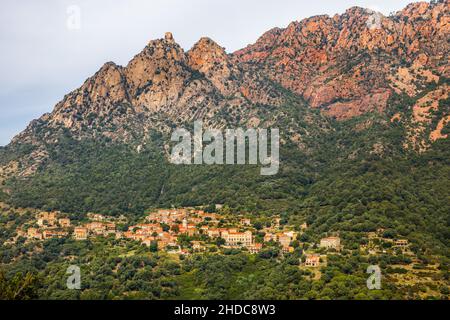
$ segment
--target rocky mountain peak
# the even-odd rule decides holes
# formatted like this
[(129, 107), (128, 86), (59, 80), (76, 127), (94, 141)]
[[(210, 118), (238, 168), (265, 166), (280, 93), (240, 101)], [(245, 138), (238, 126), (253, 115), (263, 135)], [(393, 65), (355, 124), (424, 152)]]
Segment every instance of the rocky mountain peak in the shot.
[[(413, 16), (422, 15), (426, 13), (430, 6), (430, 3), (423, 1), (419, 2), (415, 2), (408, 5), (402, 10), (400, 12), (401, 15), (405, 16), (405, 15), (409, 16)], [(448, 5), (448, 0), (447, 3)]]
[[(176, 125), (200, 119), (210, 127), (223, 127), (229, 123), (253, 126), (262, 122), (268, 111), (283, 109), (286, 101), (319, 109), (325, 115), (343, 120), (370, 112), (385, 112), (394, 93), (416, 97), (429, 88), (435, 86), (435, 100), (446, 101), (448, 88), (442, 86), (441, 79), (450, 77), (448, 61), (450, 25), (449, 0), (430, 3), (415, 3), (394, 15), (386, 17), (377, 15), (374, 21), (370, 20), (375, 12), (357, 7), (351, 8), (341, 15), (330, 16), (321, 15), (290, 23), (286, 28), (274, 28), (265, 33), (253, 44), (231, 54), (211, 39), (203, 36), (187, 53), (176, 42), (169, 31), (162, 38), (150, 41), (124, 68), (108, 61), (79, 88), (66, 95), (55, 107), (53, 111), (30, 123), (26, 130), (13, 139), (12, 144), (29, 143), (36, 147), (42, 162), (47, 157), (46, 144), (57, 143), (60, 133), (69, 131), (76, 139), (105, 136), (114, 141), (128, 142), (142, 140), (153, 130), (168, 132)], [(427, 106), (428, 100), (411, 107), (417, 112), (415, 122), (424, 128), (438, 122), (438, 129), (433, 128), (433, 139), (444, 137), (448, 114), (438, 114), (439, 105)], [(407, 133), (417, 141), (415, 126)], [(30, 164), (39, 157), (30, 155)], [(439, 117), (430, 122), (431, 117)]]
[[(232, 54), (227, 54), (225, 49), (208, 37), (201, 38), (187, 53), (175, 42), (173, 34), (168, 31), (162, 39), (153, 40), (124, 67), (108, 62), (79, 88), (64, 97), (52, 113), (33, 123), (47, 123), (81, 131), (83, 127), (106, 121), (119, 123), (134, 113), (148, 118), (157, 115), (176, 121), (202, 117), (212, 118), (217, 111), (223, 107), (244, 109), (256, 104), (279, 106), (283, 98), (278, 85), (304, 98), (312, 108), (320, 108), (323, 113), (338, 119), (346, 119), (368, 112), (385, 110), (390, 98), (395, 93), (405, 93), (413, 97), (431, 83), (437, 83), (441, 77), (449, 77), (450, 72), (445, 58), (449, 50), (448, 35), (450, 31), (449, 0), (431, 3), (421, 2), (410, 5), (396, 14), (388, 17), (379, 16), (372, 22), (368, 19), (374, 15), (373, 11), (357, 7), (350, 8), (344, 14), (332, 16), (321, 15), (290, 23), (286, 28), (273, 28), (261, 36), (256, 43)], [(237, 117), (237, 111), (223, 110)]]
[(432, 3), (421, 2), (413, 4), (393, 16), (385, 17), (373, 11), (357, 7), (350, 8), (343, 15), (327, 16), (318, 16), (291, 23), (286, 29), (274, 29), (264, 34), (256, 43), (234, 53), (232, 58), (240, 64), (244, 64), (264, 70), (264, 74), (284, 87), (304, 97), (313, 108), (321, 108), (326, 114), (342, 120), (368, 112), (385, 110), (389, 99), (394, 92), (405, 92), (412, 97), (430, 83), (437, 82), (440, 76), (448, 76), (449, 70), (444, 57), (449, 50), (448, 36), (450, 25), (448, 0)]
[(116, 106), (120, 104), (129, 103), (130, 99), (127, 88), (127, 81), (123, 71), (123, 68), (112, 62), (107, 62), (91, 77), (87, 79), (83, 85), (79, 88), (66, 95), (63, 100), (56, 105), (52, 113), (42, 118), (52, 125), (62, 124), (67, 128), (75, 130), (80, 130), (82, 129), (80, 120), (102, 115), (107, 115), (113, 113)]
[(209, 38), (203, 37), (189, 50), (187, 54), (188, 58), (188, 63), (191, 68), (199, 71), (203, 73), (207, 73), (215, 65), (223, 65), (228, 63), (228, 57), (226, 53), (224, 48), (221, 47), (215, 42)]
[(157, 110), (178, 98), (178, 94), (182, 91), (185, 82), (190, 76), (188, 70), (186, 70), (186, 59), (184, 50), (175, 42), (172, 33), (166, 33), (165, 38), (157, 40), (150, 41), (143, 51), (133, 58), (124, 69), (125, 74), (129, 85), (129, 91), (139, 109), (149, 108), (153, 110)]
[(174, 42), (173, 34), (170, 32), (166, 32), (165, 35), (165, 40), (168, 42)]
[(231, 64), (228, 56), (224, 48), (220, 46), (210, 38), (202, 37), (187, 53), (188, 64), (192, 69), (201, 73), (215, 85), (223, 94), (228, 95), (236, 90), (236, 85), (232, 83), (231, 78), (232, 74), (236, 74), (239, 73), (236, 67)]
[(86, 82), (83, 89), (90, 97), (90, 102), (105, 102), (104, 99), (109, 99), (111, 104), (119, 103), (128, 99), (126, 88), (126, 80), (124, 76), (122, 67), (118, 66), (113, 62), (106, 62), (97, 73)]

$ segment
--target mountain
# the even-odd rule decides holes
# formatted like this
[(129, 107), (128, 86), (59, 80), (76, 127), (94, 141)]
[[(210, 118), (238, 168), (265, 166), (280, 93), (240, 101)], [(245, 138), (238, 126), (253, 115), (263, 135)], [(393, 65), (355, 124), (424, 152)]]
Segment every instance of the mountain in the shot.
[[(28, 280), (25, 298), (56, 299), (449, 299), (450, 189), (449, 0), (414, 3), (387, 17), (364, 8), (351, 8), (341, 15), (313, 17), (268, 31), (253, 44), (231, 54), (210, 38), (202, 38), (185, 52), (170, 33), (150, 42), (125, 67), (109, 62), (56, 105), (52, 111), (33, 121), (5, 147), (0, 147), (0, 287), (13, 290), (22, 279)], [(107, 236), (91, 236), (81, 242), (69, 236), (40, 240), (25, 239), (36, 230), (40, 211), (61, 211), (61, 216), (70, 218), (72, 227), (86, 225), (93, 213), (103, 214), (122, 231), (133, 231), (150, 210), (173, 207), (200, 207), (206, 212), (218, 211), (225, 219), (208, 226), (243, 226), (234, 222), (249, 217), (256, 243), (265, 242), (259, 254), (220, 246), (221, 239), (211, 239), (202, 233), (193, 237), (180, 233), (176, 242), (191, 254), (170, 254), (151, 241), (149, 248), (139, 242)], [(177, 165), (170, 163), (171, 134), (176, 127), (192, 130), (194, 120), (202, 120), (204, 128), (278, 128), (280, 132), (280, 172), (270, 176), (260, 175), (260, 165)], [(294, 252), (281, 251), (278, 243), (263, 241), (266, 235), (286, 231), (288, 227), (300, 236), (289, 244)], [(82, 266), (82, 290), (66, 290), (67, 266)], [(382, 290), (368, 290), (367, 266), (379, 266), (382, 273)], [(319, 248), (321, 238), (338, 235), (342, 250)], [(319, 255), (320, 269), (303, 266), (310, 254)], [(205, 241), (207, 250), (195, 254), (192, 241)], [(161, 230), (173, 232), (175, 227), (160, 223)], [(55, 231), (53, 224), (43, 232)]]
[(389, 98), (395, 93), (399, 94), (405, 92), (410, 96), (415, 96), (430, 83), (439, 81), (440, 77), (449, 77), (448, 57), (449, 10), (448, 1), (433, 5), (423, 2), (412, 4), (394, 15), (387, 17), (372, 11), (356, 7), (347, 10), (343, 15), (327, 16), (318, 16), (292, 23), (285, 29), (275, 28), (264, 34), (256, 43), (236, 52), (233, 58), (239, 62), (249, 64), (260, 70), (272, 80), (281, 84), (286, 88), (304, 97), (311, 107), (324, 109), (325, 113), (341, 120), (375, 110), (382, 111), (386, 109)]
[[(16, 206), (64, 210), (82, 215), (90, 211), (120, 214), (140, 215), (148, 208), (157, 206), (226, 204), (237, 211), (274, 213), (287, 212), (295, 219), (303, 217), (320, 230), (326, 225), (335, 229), (371, 230), (382, 225), (409, 225), (404, 233), (420, 232), (421, 236), (445, 242), (448, 178), (449, 70), (448, 66), (449, 0), (415, 3), (388, 17), (362, 8), (351, 8), (341, 15), (313, 17), (268, 31), (254, 44), (230, 54), (210, 38), (202, 38), (186, 53), (168, 32), (163, 39), (153, 40), (124, 67), (109, 61), (79, 88), (66, 95), (51, 112), (34, 121), (7, 146), (0, 149), (0, 198)], [(257, 166), (176, 166), (169, 163), (170, 134), (177, 126), (190, 128), (196, 119), (213, 128), (254, 127), (279, 127), (281, 134), (281, 165), (279, 174), (272, 177), (260, 177)], [(388, 211), (399, 213), (390, 222)], [(432, 220), (442, 222), (440, 226), (430, 227)], [(412, 219), (420, 220), (415, 227), (409, 224)]]

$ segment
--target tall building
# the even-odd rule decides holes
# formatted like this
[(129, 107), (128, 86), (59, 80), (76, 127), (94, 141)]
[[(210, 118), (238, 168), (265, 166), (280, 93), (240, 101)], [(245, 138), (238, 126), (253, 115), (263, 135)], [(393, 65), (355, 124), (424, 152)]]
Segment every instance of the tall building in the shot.
[(247, 246), (245, 247), (252, 245), (253, 241), (252, 233), (251, 231), (239, 232), (225, 231), (221, 233), (221, 237), (224, 239), (227, 246)]

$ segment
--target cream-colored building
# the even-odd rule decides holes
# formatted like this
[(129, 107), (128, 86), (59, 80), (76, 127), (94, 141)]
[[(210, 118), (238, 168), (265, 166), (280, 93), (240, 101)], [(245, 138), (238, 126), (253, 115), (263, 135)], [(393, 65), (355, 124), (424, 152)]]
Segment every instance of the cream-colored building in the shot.
[(328, 237), (320, 240), (320, 247), (323, 248), (331, 249), (335, 249), (339, 251), (341, 248), (340, 242), (340, 238), (338, 237)]
[(247, 248), (251, 254), (255, 254), (260, 252), (262, 248), (262, 244), (260, 243), (255, 243), (251, 245), (247, 247)]
[(27, 230), (27, 234), (28, 238), (37, 239), (42, 240), (42, 236), (43, 237), (41, 232), (39, 232), (39, 230), (35, 228), (30, 228)]
[(395, 241), (395, 245), (399, 247), (404, 247), (408, 246), (409, 242), (408, 240), (404, 239), (399, 239)]
[(202, 251), (206, 249), (204, 245), (199, 241), (192, 241), (192, 249), (196, 251)]
[(76, 240), (86, 240), (88, 235), (88, 229), (84, 227), (76, 227), (74, 230), (74, 236)]
[(65, 227), (70, 227), (71, 223), (70, 219), (66, 218), (60, 218), (58, 221), (59, 225), (62, 227), (67, 228)]
[(310, 254), (306, 256), (305, 266), (310, 267), (319, 267), (320, 265), (320, 256), (315, 254)]
[(278, 241), (281, 245), (283, 247), (289, 247), (290, 243), (291, 243), (292, 239), (291, 237), (285, 234), (279, 234), (278, 237)]
[(57, 213), (55, 212), (42, 212), (38, 215), (37, 224), (40, 226), (52, 226), (56, 223), (56, 219)]
[(58, 238), (63, 238), (67, 236), (67, 232), (62, 231), (48, 230), (44, 230), (42, 234), (43, 238), (43, 239)]

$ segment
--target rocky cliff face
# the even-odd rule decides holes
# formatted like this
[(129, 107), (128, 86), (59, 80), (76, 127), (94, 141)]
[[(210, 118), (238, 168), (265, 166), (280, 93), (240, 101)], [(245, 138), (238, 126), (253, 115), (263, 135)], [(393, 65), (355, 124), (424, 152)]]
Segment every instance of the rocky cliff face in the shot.
[[(65, 131), (76, 138), (104, 136), (119, 142), (143, 141), (151, 131), (168, 132), (175, 126), (201, 118), (207, 126), (223, 127), (229, 122), (242, 126), (252, 126), (260, 124), (259, 111), (266, 107), (276, 109), (284, 104), (287, 96), (305, 100), (311, 108), (319, 108), (325, 115), (343, 120), (369, 112), (386, 110), (389, 99), (395, 94), (404, 94), (415, 97), (433, 83), (441, 100), (447, 99), (448, 87), (440, 83), (450, 76), (448, 60), (450, 27), (449, 0), (442, 0), (432, 4), (424, 2), (412, 4), (394, 15), (387, 17), (365, 9), (351, 8), (341, 15), (330, 16), (318, 16), (292, 23), (285, 29), (276, 28), (267, 32), (254, 44), (228, 55), (223, 48), (209, 38), (201, 38), (187, 53), (178, 45), (171, 34), (167, 33), (164, 38), (152, 41), (124, 67), (108, 62), (78, 89), (66, 95), (53, 111), (32, 122), (26, 130), (13, 139), (11, 146), (30, 144), (34, 146), (33, 152), (24, 157), (22, 174), (31, 174), (47, 156), (46, 144), (58, 143), (58, 135)], [(447, 137), (442, 131), (448, 121), (448, 112), (444, 112), (430, 135), (431, 141)], [(406, 142), (416, 144), (422, 131), (411, 125)], [(435, 122), (418, 118), (416, 112), (410, 123), (418, 123), (420, 127), (428, 126)], [(301, 135), (290, 127), (285, 130), (292, 133), (292, 138), (297, 141)], [(407, 116), (395, 115), (397, 121), (404, 121)], [(304, 121), (314, 122), (309, 114)], [(277, 119), (287, 116), (282, 112)], [(419, 104), (414, 110), (422, 110)], [(8, 162), (8, 168), (16, 166)]]
[(322, 108), (329, 115), (342, 120), (374, 110), (385, 110), (389, 97), (395, 92), (399, 93), (404, 91), (411, 96), (417, 95), (425, 84), (432, 82), (437, 82), (441, 76), (449, 77), (448, 57), (449, 47), (448, 37), (450, 30), (449, 1), (445, 0), (435, 4), (423, 2), (412, 4), (394, 15), (386, 17), (372, 11), (356, 7), (348, 10), (342, 15), (328, 16), (318, 16), (292, 23), (285, 29), (276, 28), (263, 35), (256, 43), (234, 53), (233, 58), (237, 62), (251, 65), (263, 70), (264, 74), (285, 87), (303, 96), (313, 108)]
[[(146, 134), (150, 129), (167, 130), (169, 122), (175, 125), (193, 119), (202, 119), (211, 126), (221, 126), (223, 121), (215, 116), (220, 110), (224, 110), (234, 117), (250, 111), (255, 104), (279, 105), (282, 101), (282, 95), (258, 72), (246, 71), (230, 58), (224, 49), (208, 38), (203, 38), (186, 53), (176, 42), (171, 33), (167, 33), (164, 39), (152, 41), (124, 67), (118, 66), (112, 62), (107, 63), (78, 89), (65, 96), (63, 100), (57, 104), (53, 112), (33, 121), (26, 130), (15, 138), (13, 142), (34, 142), (37, 132), (41, 132), (44, 127), (56, 129), (64, 128), (78, 136), (100, 134), (116, 139), (128, 140), (137, 133)], [(44, 138), (51, 138), (44, 134)]]

